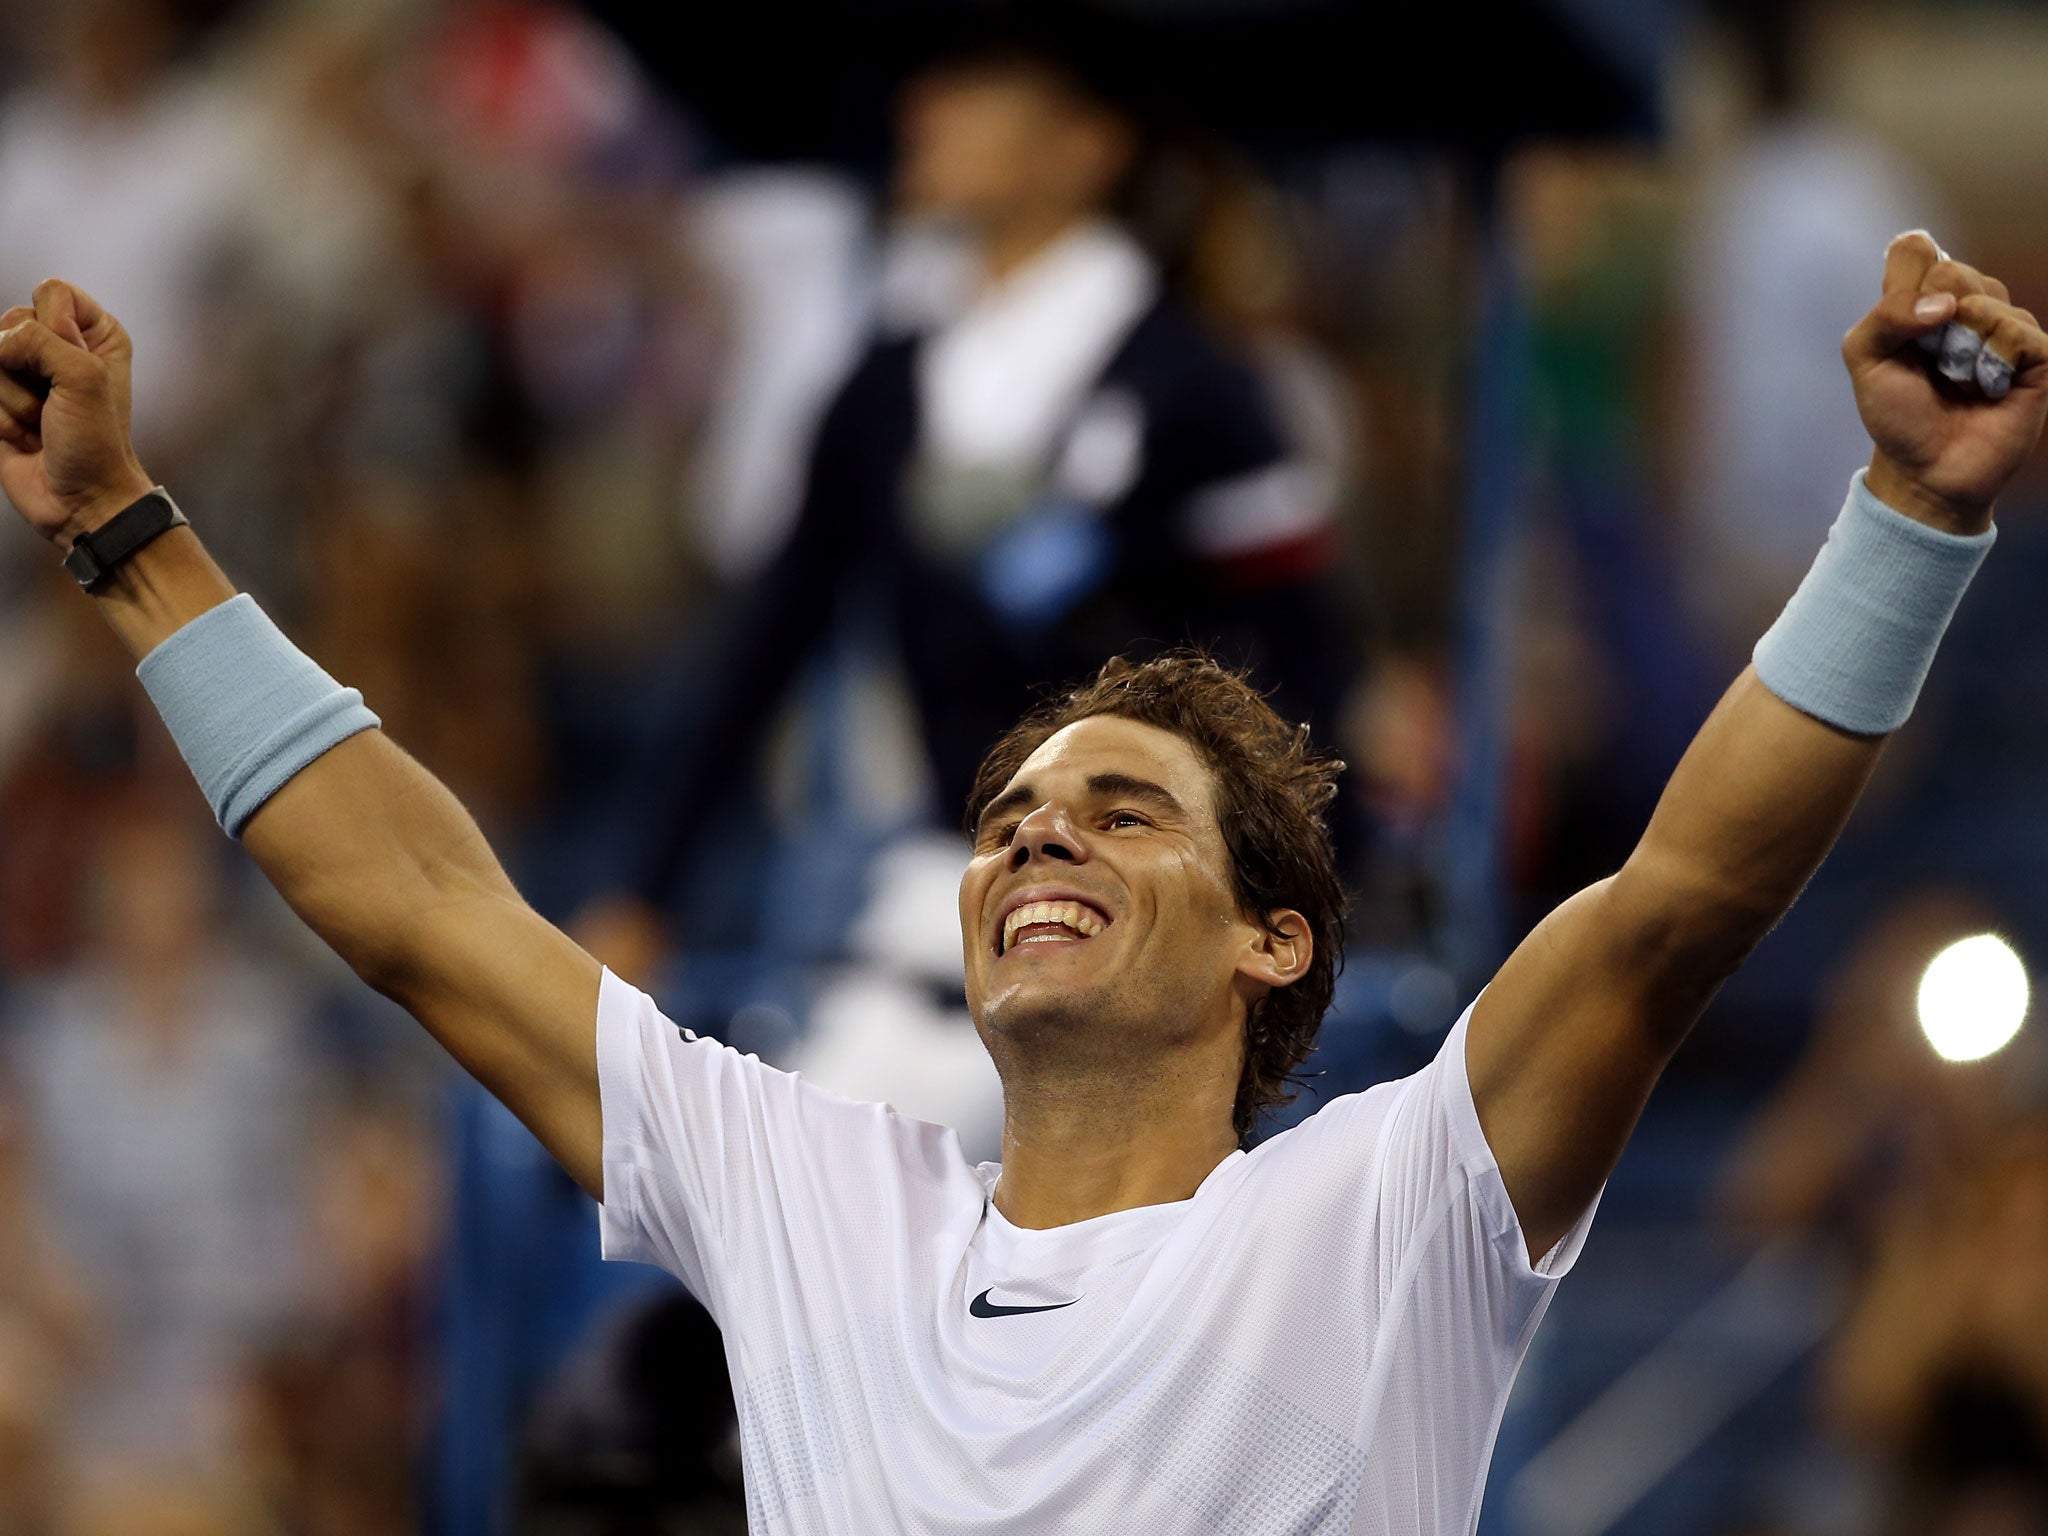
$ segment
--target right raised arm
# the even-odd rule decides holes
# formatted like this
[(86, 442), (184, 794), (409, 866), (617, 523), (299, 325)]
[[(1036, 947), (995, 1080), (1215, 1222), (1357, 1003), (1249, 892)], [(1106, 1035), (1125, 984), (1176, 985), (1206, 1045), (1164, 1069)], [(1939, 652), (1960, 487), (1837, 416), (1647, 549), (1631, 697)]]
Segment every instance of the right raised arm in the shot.
[[(350, 734), (287, 779), (239, 828), (245, 846), (296, 912), (365, 979), (417, 1017), (466, 1069), (512, 1109), (586, 1190), (602, 1199), (601, 1123), (595, 1053), (598, 964), (522, 901), (467, 813), (444, 787), (378, 730)], [(151, 489), (128, 437), (130, 343), (117, 321), (68, 283), (46, 282), (37, 289), (34, 306), (0, 314), (0, 489), (37, 531), (66, 548)], [(181, 526), (154, 539), (93, 593), (105, 617), (138, 661), (236, 594), (192, 531)]]

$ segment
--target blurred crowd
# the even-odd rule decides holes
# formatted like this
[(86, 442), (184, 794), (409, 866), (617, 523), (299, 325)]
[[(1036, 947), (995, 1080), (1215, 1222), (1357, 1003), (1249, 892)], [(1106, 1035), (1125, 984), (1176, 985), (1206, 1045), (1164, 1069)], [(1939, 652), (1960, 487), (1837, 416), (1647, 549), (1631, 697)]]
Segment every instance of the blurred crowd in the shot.
[(1816, 1386), (1817, 1410), (1843, 1442), (1892, 1470), (1887, 1530), (1990, 1536), (2048, 1530), (2048, 1169), (2048, 1119), (2040, 1038), (2023, 1039), (1998, 1057), (1936, 1066), (1913, 1006), (1920, 977), (1943, 946), (1992, 926), (1996, 915), (1961, 891), (1925, 888), (1893, 900), (1843, 957), (1827, 988), (1806, 1053), (1736, 1146), (1721, 1200), (1739, 1230), (1798, 1239), (1848, 1264), (1841, 1324), (1822, 1350)]
[[(1000, 1114), (991, 1072), (961, 1017), (951, 905), (962, 772), (1023, 701), (1125, 646), (1200, 641), (1244, 664), (1352, 764), (1338, 823), (1366, 952), (1447, 953), (1441, 824), (1459, 783), (1469, 376), (1498, 361), (1475, 304), (1489, 249), (1514, 251), (1523, 391), (1501, 846), (1518, 926), (1623, 856), (1688, 736), (1812, 556), (1866, 447), (1835, 354), (1896, 230), (1925, 223), (2043, 307), (2048, 234), (1950, 175), (1815, 61), (1909, 57), (1947, 12), (1905, 10), (1866, 30), (1786, 5), (1724, 4), (1684, 34), (1662, 144), (1521, 148), (1483, 175), (1457, 154), (1344, 145), (1279, 166), (1173, 126), (1111, 57), (1056, 31), (966, 35), (905, 78), (888, 171), (749, 160), (587, 13), (554, 0), (0, 0), (0, 293), (62, 274), (106, 301), (135, 337), (137, 444), (230, 571), (472, 809), (533, 900), (630, 978), (697, 994), (738, 1044), (989, 1138)], [(453, 1178), (446, 1064), (305, 938), (216, 835), (109, 638), (32, 538), (0, 549), (0, 1536), (394, 1536), (450, 1518), (431, 1498)], [(1729, 1043), (1679, 1073), (1732, 1078), (1751, 1122), (1713, 1182), (1730, 1240), (1792, 1233), (1850, 1269), (1803, 1433), (1894, 1493), (1800, 1532), (2048, 1533), (2048, 1136), (2034, 1037), (1974, 1070), (1937, 1065), (1910, 1019), (1911, 976), (1942, 938), (1986, 926), (2044, 943), (2031, 794), (2045, 717), (2004, 655), (2044, 550), (2016, 537), (2007, 592), (1955, 647), (1990, 679), (1934, 693), (1803, 946), (1704, 1028)], [(638, 1349), (694, 1381), (717, 1367), (690, 1325), (658, 1314), (612, 1330), (580, 1367), (615, 1404)], [(798, 1001), (710, 962), (791, 948), (831, 971)], [(731, 1472), (705, 1442), (688, 1530), (728, 1529)], [(582, 1434), (573, 1370), (530, 1443)], [(1941, 894), (1941, 853), (1985, 848), (1970, 895)], [(653, 1387), (684, 1438), (717, 1439), (671, 1380)], [(530, 1530), (633, 1530), (552, 1506)], [(1928, 894), (1901, 898), (1894, 863), (1920, 868)]]

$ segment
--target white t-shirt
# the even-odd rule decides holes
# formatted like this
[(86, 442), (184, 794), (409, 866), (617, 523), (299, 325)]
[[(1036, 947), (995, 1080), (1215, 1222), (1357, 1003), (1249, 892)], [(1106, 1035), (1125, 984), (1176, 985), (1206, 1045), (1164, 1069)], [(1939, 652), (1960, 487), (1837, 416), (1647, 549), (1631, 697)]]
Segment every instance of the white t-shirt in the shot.
[(1100, 1532), (1446, 1536), (1473, 1531), (1494, 1435), (1512, 1381), (1557, 1281), (1576, 1257), (1592, 1211), (1534, 1268), (1473, 1105), (1464, 1070), (1465, 1019), (1423, 1072), (1330, 1103), (1303, 1124), (1221, 1162), (1191, 1198), (1040, 1231), (1015, 1228), (991, 1204), (998, 1164), (969, 1165), (952, 1131), (836, 1095), (672, 1025), (646, 996), (606, 973), (598, 1009), (607, 1257), (657, 1263), (681, 1278), (721, 1324), (739, 1409), (751, 1531), (782, 1536)]

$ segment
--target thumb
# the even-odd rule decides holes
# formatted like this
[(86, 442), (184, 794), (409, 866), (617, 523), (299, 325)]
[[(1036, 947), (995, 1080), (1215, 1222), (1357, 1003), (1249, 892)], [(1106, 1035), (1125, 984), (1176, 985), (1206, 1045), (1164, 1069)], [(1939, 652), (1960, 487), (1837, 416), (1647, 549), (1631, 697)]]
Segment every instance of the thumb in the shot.
[(62, 339), (82, 348), (86, 344), (80, 321), (76, 292), (70, 284), (57, 279), (46, 279), (35, 288), (32, 299), (36, 317)]
[(1940, 330), (1954, 316), (1957, 300), (1952, 293), (1902, 290), (1887, 295), (1862, 318), (1843, 338), (1843, 357), (1853, 373), (1869, 363), (1890, 358), (1909, 345)]

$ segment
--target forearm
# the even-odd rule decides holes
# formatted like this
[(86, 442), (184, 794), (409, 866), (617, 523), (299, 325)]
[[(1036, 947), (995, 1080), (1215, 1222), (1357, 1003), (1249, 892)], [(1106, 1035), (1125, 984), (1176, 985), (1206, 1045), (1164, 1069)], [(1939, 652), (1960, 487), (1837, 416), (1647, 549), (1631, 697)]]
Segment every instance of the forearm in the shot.
[[(260, 809), (243, 830), (244, 844), (293, 908), (358, 971), (374, 979), (396, 973), (407, 932), (417, 932), (421, 911), (445, 892), (509, 887), (469, 817), (445, 790), (378, 732), (366, 732), (319, 757)], [(94, 597), (102, 615), (139, 664), (186, 625), (238, 595), (191, 528), (179, 528), (159, 537), (125, 564)]]
[[(1723, 698), (1676, 771), (1635, 854), (1614, 883), (1614, 905), (1623, 932), (1635, 932), (1657, 955), (1643, 970), (1648, 982), (1692, 986), (1703, 976), (1716, 983), (1788, 909), (1842, 829), (1887, 739), (1908, 717), (1946, 626), (1992, 540), (1988, 505), (1957, 512), (1905, 495), (1881, 453), (1864, 481), (1856, 484), (1812, 570), (1756, 650), (1755, 662)], [(1892, 506), (1879, 489), (1911, 509)]]
[(143, 676), (214, 808), (299, 916), (363, 978), (412, 1013), (452, 1055), (522, 1118), (587, 1189), (601, 1194), (593, 1019), (598, 988), (596, 963), (523, 903), (468, 813), (446, 788), (384, 735), (354, 695), (323, 674), (240, 599), (189, 531), (177, 530), (147, 547), (98, 597), (107, 618), (142, 661)]
[(106, 619), (138, 661), (141, 676), (224, 828), (244, 840), (289, 902), (360, 972), (396, 997), (517, 1113), (590, 1193), (602, 1195), (601, 1138), (594, 1032), (600, 968), (523, 904), (456, 800), (382, 735), (361, 699), (300, 654), (222, 574), (191, 530), (166, 521), (167, 507), (142, 499), (152, 486), (128, 439), (132, 346), (117, 320), (82, 290), (54, 279), (37, 287), (34, 304), (0, 313), (0, 491), (35, 532), (72, 555)]
[[(1986, 277), (1943, 257), (1924, 232), (1909, 232), (1888, 248), (1882, 298), (1844, 338), (1843, 355), (1875, 452), (1867, 480), (1853, 493), (1812, 571), (1685, 755), (1637, 848), (1620, 872), (1560, 906), (1519, 946), (1473, 1010), (1466, 1059), (1475, 1106), (1535, 1255), (1582, 1213), (1613, 1166), (1658, 1075), (1719, 984), (1790, 905), (1838, 835), (1889, 736), (1908, 718), (1944, 630), (1988, 545), (1992, 502), (2036, 444), (2048, 406), (2048, 337)], [(1939, 341), (1941, 380), (1930, 379), (1926, 343), (1953, 321), (1964, 335)], [(1950, 367), (1974, 336), (1982, 348), (1971, 384)]]
[(1788, 910), (1839, 835), (1879, 758), (1886, 738), (1853, 735), (1797, 710), (1773, 694), (1749, 667), (1723, 697), (1681, 760), (1634, 852), (1610, 885), (1606, 902), (1617, 920), (1609, 931), (1640, 950), (1629, 970), (1648, 987), (1683, 995), (1710, 992)]
[(249, 821), (242, 831), (243, 846), (297, 914), (371, 985), (414, 1010), (445, 965), (437, 937), (476, 913), (500, 904), (524, 911), (524, 904), (469, 814), (443, 785), (380, 731), (366, 731), (341, 743), (294, 776)]

